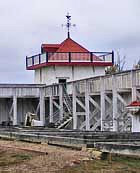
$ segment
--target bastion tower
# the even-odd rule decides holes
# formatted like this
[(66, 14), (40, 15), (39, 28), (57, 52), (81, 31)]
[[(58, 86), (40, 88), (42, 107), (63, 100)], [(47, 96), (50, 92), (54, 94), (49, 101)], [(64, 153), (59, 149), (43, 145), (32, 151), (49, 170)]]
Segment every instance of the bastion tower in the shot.
[(70, 36), (70, 26), (72, 26), (70, 22), (71, 18), (71, 17), (68, 13), (67, 16), (67, 22), (66, 26), (68, 30), (67, 37), (62, 43), (58, 44), (46, 44), (46, 43), (41, 45), (41, 53), (38, 54), (30, 57), (26, 57), (26, 66), (27, 70), (33, 70), (35, 71), (34, 78), (34, 82), (37, 84), (43, 84), (50, 85), (56, 83), (64, 83), (68, 82), (92, 77), (101, 75), (105, 75), (105, 67), (110, 66), (112, 66), (114, 61), (114, 55), (113, 51), (111, 52), (98, 52), (90, 51), (82, 46), (78, 43), (73, 40)]

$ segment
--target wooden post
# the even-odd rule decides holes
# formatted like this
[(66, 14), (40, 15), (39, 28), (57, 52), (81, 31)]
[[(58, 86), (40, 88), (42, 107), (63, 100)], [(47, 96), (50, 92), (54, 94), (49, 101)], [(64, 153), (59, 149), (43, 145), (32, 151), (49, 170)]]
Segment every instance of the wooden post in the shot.
[(117, 91), (115, 77), (116, 76), (112, 75), (112, 87), (113, 101), (113, 131), (117, 131), (117, 119), (116, 119), (118, 111), (117, 98)]
[(45, 99), (44, 88), (40, 88), (40, 121), (44, 122), (43, 123), (44, 126), (45, 124)]
[(15, 127), (18, 123), (17, 122), (17, 98), (16, 94), (14, 94), (13, 99), (13, 124)]
[(136, 101), (137, 99), (136, 86), (136, 71), (133, 71), (132, 69), (131, 74), (131, 81), (132, 95), (132, 101)]
[(77, 121), (76, 108), (76, 92), (75, 83), (73, 83), (72, 87), (73, 85), (73, 89), (72, 91), (73, 93), (72, 92), (73, 96), (73, 129), (77, 129)]
[(53, 98), (52, 94), (49, 98), (49, 122), (52, 123), (53, 121)]
[[(137, 100), (137, 96), (136, 83), (136, 71), (133, 71), (132, 69), (131, 74), (131, 86), (132, 98), (132, 102)], [(132, 132), (134, 132), (136, 127), (135, 126), (135, 119), (137, 118), (132, 115)]]
[(61, 83), (59, 86), (59, 103), (60, 111), (59, 109), (60, 113), (59, 118), (61, 121), (63, 118), (63, 85)]
[(105, 88), (104, 84), (105, 86), (104, 79), (103, 77), (100, 78), (101, 82), (101, 86), (100, 99), (100, 103), (101, 107), (100, 105), (101, 109), (101, 131), (103, 131), (103, 121), (105, 117)]
[(89, 87), (88, 82), (86, 79), (85, 88), (85, 106), (86, 114), (85, 112), (86, 116), (86, 130), (90, 130), (90, 119), (89, 114), (90, 116), (89, 103)]

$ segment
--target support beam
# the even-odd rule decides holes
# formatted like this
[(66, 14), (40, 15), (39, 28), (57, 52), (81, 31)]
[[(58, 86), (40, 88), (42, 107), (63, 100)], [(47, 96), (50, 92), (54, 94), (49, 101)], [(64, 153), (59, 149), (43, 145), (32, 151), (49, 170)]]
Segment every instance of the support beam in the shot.
[(99, 127), (101, 123), (100, 118), (94, 125), (91, 129), (92, 131), (93, 129), (93, 131), (97, 129), (98, 125)]
[(101, 79), (101, 87), (100, 98), (101, 112), (101, 131), (103, 131), (103, 121), (105, 117), (105, 91), (104, 87), (105, 83), (104, 85), (104, 79), (101, 77), (100, 81)]
[(76, 97), (76, 101), (81, 107), (82, 108), (85, 110), (86, 110), (85, 105), (77, 98)]
[[(12, 99), (12, 103), (7, 104), (7, 110), (8, 108), (9, 110), (9, 116), (8, 117), (9, 121), (13, 121), (13, 101)], [(11, 109), (9, 109), (9, 108), (10, 108)]]
[[(98, 111), (97, 107), (93, 112), (90, 112), (90, 117), (89, 121), (91, 122), (92, 119), (95, 119), (93, 120), (97, 122), (98, 121), (95, 116), (98, 112)], [(86, 125), (86, 121), (85, 121), (81, 124), (80, 129), (83, 129)], [(85, 112), (83, 114), (85, 117)], [(80, 115), (79, 113), (78, 115)], [(81, 115), (82, 115), (82, 114), (81, 113)]]
[(63, 118), (63, 88), (62, 84), (60, 85), (59, 86), (59, 104), (60, 110), (59, 108), (60, 112), (60, 117), (59, 117), (61, 121)]
[(54, 100), (53, 99), (53, 103), (55, 107), (59, 110), (60, 110), (60, 108), (59, 104)]
[(35, 113), (37, 115), (38, 115), (40, 107), (40, 99), (36, 108)]
[(13, 112), (13, 103), (12, 103), (10, 109), (9, 114), (10, 116)]
[(85, 112), (76, 112), (76, 115), (81, 116), (85, 116)]
[(126, 102), (118, 92), (117, 95), (117, 96), (121, 103), (125, 106), (127, 106), (127, 103)]
[(53, 96), (50, 96), (49, 99), (49, 122), (52, 123), (53, 121)]
[(105, 100), (110, 104), (112, 104), (112, 100), (106, 95), (108, 94), (105, 94)]
[(117, 93), (116, 84), (115, 77), (113, 74), (112, 79), (112, 88), (113, 92), (112, 90), (113, 94), (113, 131), (117, 131), (117, 118), (116, 120), (118, 111), (117, 98)]
[(99, 110), (101, 109), (99, 104), (91, 97), (89, 97), (89, 101)]
[(86, 130), (90, 130), (90, 116), (89, 103), (89, 88), (88, 81), (86, 81), (85, 94), (85, 107), (86, 121)]
[(17, 98), (16, 93), (13, 97), (13, 124), (14, 126), (18, 125), (17, 118)]
[[(137, 98), (140, 102), (140, 93), (137, 89), (136, 94)], [(134, 89), (133, 93), (135, 91)], [(133, 97), (134, 97), (134, 96), (133, 95)]]
[(132, 69), (131, 74), (131, 81), (132, 95), (132, 101), (136, 101), (137, 100), (137, 96), (136, 83), (136, 71), (133, 71)]
[(45, 99), (44, 88), (40, 88), (40, 121), (44, 122), (43, 123), (44, 126), (45, 124)]
[[(132, 94), (132, 102), (137, 100), (137, 96), (136, 81), (136, 71), (133, 71), (132, 69), (131, 74), (131, 86), (132, 92), (131, 90)], [(132, 116), (132, 132), (137, 132), (137, 129), (139, 132), (140, 129), (138, 129), (139, 125), (137, 128), (137, 124), (139, 117), (137, 117), (133, 115)]]
[(77, 129), (77, 120), (76, 107), (76, 87), (74, 82), (73, 84), (73, 91), (72, 89), (73, 94), (72, 92), (73, 98), (72, 96), (73, 100), (73, 129)]

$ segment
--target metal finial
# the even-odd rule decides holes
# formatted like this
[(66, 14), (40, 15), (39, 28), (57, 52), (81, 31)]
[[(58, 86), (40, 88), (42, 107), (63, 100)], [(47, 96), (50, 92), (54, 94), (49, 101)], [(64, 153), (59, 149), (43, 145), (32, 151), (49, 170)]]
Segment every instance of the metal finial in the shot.
[(70, 19), (71, 21), (71, 16), (69, 14), (68, 12), (66, 16), (67, 20), (67, 23), (64, 25), (63, 24), (61, 25), (66, 27), (68, 31), (67, 30), (67, 35), (69, 39), (70, 37), (70, 28), (71, 26), (75, 27), (76, 25), (75, 24), (71, 24)]

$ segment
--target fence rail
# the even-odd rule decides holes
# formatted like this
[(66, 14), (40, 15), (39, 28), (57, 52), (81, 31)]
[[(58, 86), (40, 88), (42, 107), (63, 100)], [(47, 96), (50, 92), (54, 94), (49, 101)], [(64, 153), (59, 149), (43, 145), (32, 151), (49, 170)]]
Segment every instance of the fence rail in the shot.
[(113, 51), (111, 52), (60, 52), (54, 53), (48, 52), (41, 54), (35, 55), (30, 57), (26, 57), (26, 67), (28, 68), (37, 65), (56, 62), (68, 62), (66, 63), (81, 62), (89, 63), (96, 62), (105, 62), (114, 63), (114, 53)]

